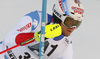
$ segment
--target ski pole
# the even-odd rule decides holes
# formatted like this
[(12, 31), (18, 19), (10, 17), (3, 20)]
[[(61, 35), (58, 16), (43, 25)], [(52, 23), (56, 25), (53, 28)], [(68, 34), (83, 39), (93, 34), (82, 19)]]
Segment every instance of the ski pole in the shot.
[(47, 0), (42, 0), (42, 15), (41, 26), (41, 30), (40, 43), (39, 55), (39, 59), (44, 59), (44, 45), (45, 33), (45, 28), (46, 16), (46, 8)]

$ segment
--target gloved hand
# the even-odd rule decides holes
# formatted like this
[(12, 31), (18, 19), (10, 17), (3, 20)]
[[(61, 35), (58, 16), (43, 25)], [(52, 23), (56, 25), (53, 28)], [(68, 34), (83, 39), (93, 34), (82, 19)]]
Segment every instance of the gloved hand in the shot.
[(40, 30), (39, 32), (35, 32), (35, 36), (36, 38), (37, 36), (36, 41), (40, 42)]
[[(58, 24), (49, 24), (45, 26), (45, 37), (47, 38), (51, 38), (59, 36), (62, 34), (61, 26)], [(40, 31), (39, 31), (35, 33), (36, 34), (34, 35), (39, 37), (35, 39), (38, 41), (40, 41)]]

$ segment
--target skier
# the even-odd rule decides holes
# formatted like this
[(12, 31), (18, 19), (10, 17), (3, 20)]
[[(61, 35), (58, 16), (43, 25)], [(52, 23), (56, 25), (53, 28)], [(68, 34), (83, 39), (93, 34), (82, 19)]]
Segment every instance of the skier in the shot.
[[(53, 15), (47, 14), (46, 20), (46, 24), (48, 24), (45, 26), (50, 25), (55, 25), (59, 24), (58, 27), (60, 28), (61, 26), (61, 35), (57, 36), (58, 37), (48, 38), (44, 38), (46, 39), (45, 42), (44, 55), (44, 59), (72, 59), (73, 55), (72, 43), (72, 39), (70, 37), (72, 32), (79, 27), (80, 23), (81, 24), (84, 13), (84, 10), (82, 5), (80, 1), (78, 0), (56, 0), (58, 1), (54, 4), (53, 9)], [(15, 45), (20, 43), (28, 39), (36, 36), (40, 34), (39, 32), (41, 31), (41, 11), (37, 11), (37, 10), (33, 12), (31, 12), (22, 17), (17, 25), (9, 32), (5, 38), (0, 44), (0, 51), (2, 51), (11, 47), (15, 46)], [(7, 52), (0, 55), (0, 58), (5, 59), (39, 59), (39, 39), (41, 38), (34, 38), (36, 39), (32, 41), (23, 45), (8, 51)], [(55, 30), (55, 28), (51, 29), (54, 30)], [(60, 30), (59, 30), (58, 34), (60, 31)], [(56, 27), (57, 29), (57, 26)]]

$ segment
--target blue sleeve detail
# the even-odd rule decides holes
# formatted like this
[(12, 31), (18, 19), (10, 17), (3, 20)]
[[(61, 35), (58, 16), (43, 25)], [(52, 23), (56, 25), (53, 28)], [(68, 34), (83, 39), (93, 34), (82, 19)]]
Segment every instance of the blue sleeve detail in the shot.
[(55, 41), (57, 41), (61, 40), (64, 36), (65, 35), (61, 35), (59, 36), (54, 38)]
[(6, 55), (3, 56), (5, 57), (3, 58), (8, 59)]
[(36, 29), (36, 28), (38, 25), (40, 21), (40, 17), (39, 16), (38, 11), (33, 11), (35, 12), (32, 12), (24, 16), (30, 16), (32, 19), (32, 30)]
[(72, 44), (72, 41), (70, 41), (70, 44)]
[(49, 13), (48, 16), (48, 22), (52, 23), (50, 22), (52, 22), (52, 17)]
[(2, 44), (2, 40), (0, 43), (1, 44)]

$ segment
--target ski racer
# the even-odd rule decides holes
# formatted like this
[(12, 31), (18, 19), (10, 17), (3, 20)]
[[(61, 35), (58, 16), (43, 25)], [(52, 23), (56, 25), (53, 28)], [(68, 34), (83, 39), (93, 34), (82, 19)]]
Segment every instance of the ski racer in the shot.
[[(61, 28), (61, 35), (60, 35), (56, 37), (50, 38), (46, 38), (45, 43), (44, 55), (44, 59), (72, 59), (73, 55), (72, 43), (72, 39), (70, 37), (72, 32), (79, 27), (80, 23), (81, 24), (84, 13), (84, 10), (82, 5), (80, 1), (78, 0), (56, 0), (58, 1), (54, 4), (53, 9), (53, 15), (47, 14), (46, 20), (46, 24), (48, 24), (45, 26), (50, 25), (54, 25), (59, 24), (58, 26), (62, 27)], [(41, 11), (37, 11), (37, 10), (33, 12), (31, 12), (22, 17), (17, 25), (9, 32), (5, 38), (0, 44), (0, 51), (2, 51), (11, 47), (15, 46), (15, 45), (20, 43), (30, 38), (34, 37), (39, 34), (39, 33), (41, 30)], [(36, 39), (28, 43), (23, 45), (24, 46), (20, 46), (8, 51), (7, 52), (0, 55), (0, 59), (39, 59), (39, 38), (36, 38)], [(60, 31), (59, 29), (58, 34)], [(54, 29), (55, 28), (51, 29), (54, 30)]]

